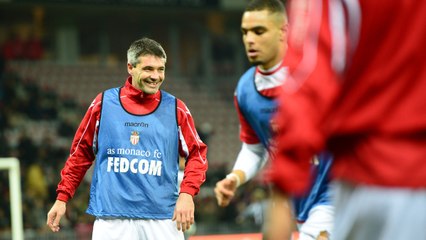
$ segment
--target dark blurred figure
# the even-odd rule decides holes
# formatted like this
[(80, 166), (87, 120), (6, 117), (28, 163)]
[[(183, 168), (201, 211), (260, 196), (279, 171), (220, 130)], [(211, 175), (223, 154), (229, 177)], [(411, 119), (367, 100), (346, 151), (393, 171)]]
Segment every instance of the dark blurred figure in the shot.
[(2, 56), (7, 60), (39, 60), (43, 58), (44, 52), (44, 48), (43, 43), (41, 38), (38, 34), (34, 32), (28, 33), (29, 36), (24, 38), (16, 32), (12, 31), (8, 39), (4, 43), (2, 47)]
[(2, 49), (3, 57), (7, 60), (17, 60), (24, 59), (25, 57), (25, 41), (17, 34), (13, 32), (9, 35), (9, 37), (5, 42), (2, 47)]
[(29, 38), (24, 44), (24, 49), (25, 51), (24, 58), (28, 60), (41, 60), (44, 54), (44, 48), (43, 43), (41, 38), (38, 33), (33, 32)]

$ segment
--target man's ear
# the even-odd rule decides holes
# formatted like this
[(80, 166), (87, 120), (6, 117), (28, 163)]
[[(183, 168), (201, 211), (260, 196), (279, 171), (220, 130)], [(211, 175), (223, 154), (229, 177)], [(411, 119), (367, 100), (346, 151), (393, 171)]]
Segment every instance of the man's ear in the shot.
[(131, 75), (132, 69), (134, 68), (132, 64), (128, 63), (127, 64), (127, 70), (130, 75)]
[(281, 39), (279, 40), (283, 41), (287, 41), (288, 35), (289, 34), (288, 30), (289, 25), (290, 24), (286, 23), (281, 27)]
[(287, 34), (288, 34), (288, 29), (289, 25), (290, 24), (286, 23), (284, 25), (283, 23), (282, 30), (283, 32)]

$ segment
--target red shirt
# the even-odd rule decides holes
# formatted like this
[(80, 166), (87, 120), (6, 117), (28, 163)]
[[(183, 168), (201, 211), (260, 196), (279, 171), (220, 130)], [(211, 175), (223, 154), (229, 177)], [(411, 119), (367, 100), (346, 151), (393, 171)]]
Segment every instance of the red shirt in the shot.
[(312, 155), (325, 148), (334, 154), (332, 176), (352, 183), (395, 187), (426, 188), (426, 72), (426, 32), (424, 17), (426, 13), (426, 3), (412, 0), (392, 1), (379, 0), (339, 1), (310, 1), (311, 6), (304, 10), (302, 5), (290, 9), (290, 21), (295, 29), (290, 29), (289, 50), (285, 60), (290, 67), (290, 74), (296, 85), (283, 87), (284, 93), (281, 97), (279, 110), (276, 120), (282, 129), (275, 139), (278, 145), (277, 158), (273, 160), (271, 177), (273, 182), (284, 191), (292, 193), (301, 193), (309, 183), (309, 161)]
[[(100, 93), (91, 104), (88, 109), (78, 128), (71, 147), (70, 154), (61, 173), (62, 178), (57, 189), (58, 195), (57, 200), (67, 201), (73, 196), (77, 188), (84, 176), (87, 170), (92, 164), (95, 158), (93, 147), (94, 141), (97, 137), (100, 117), (102, 94)], [(206, 157), (207, 151), (207, 147), (201, 140), (196, 131), (193, 119), (187, 107), (181, 100), (177, 99), (177, 118), (180, 131), (179, 142), (179, 154), (187, 159), (184, 174), (184, 178), (180, 187), (180, 192), (185, 192), (193, 196), (197, 194), (201, 185), (205, 181), (208, 164)], [(159, 90), (156, 94), (149, 95), (133, 87), (131, 83), (131, 77), (129, 77), (120, 92), (120, 96), (123, 107), (128, 111), (134, 114), (146, 114), (155, 110), (159, 103), (161, 95)]]

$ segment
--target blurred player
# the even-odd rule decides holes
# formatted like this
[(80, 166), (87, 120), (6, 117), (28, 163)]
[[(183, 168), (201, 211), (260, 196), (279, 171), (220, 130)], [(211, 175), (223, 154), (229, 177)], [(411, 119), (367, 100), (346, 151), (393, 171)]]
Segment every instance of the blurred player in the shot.
[[(335, 240), (387, 240), (426, 239), (426, 66), (426, 30), (425, 25), (426, 5), (424, 1), (403, 0), (399, 1), (370, 0), (340, 1), (336, 0), (304, 1), (290, 1), (290, 22), (298, 28), (291, 28), (289, 36), (289, 49), (286, 59), (290, 64), (290, 78), (293, 84), (292, 88), (284, 87), (284, 93), (280, 98), (279, 110), (275, 119), (281, 131), (276, 135), (277, 157), (272, 159), (271, 178), (277, 190), (275, 195), (278, 200), (304, 191), (308, 186), (309, 170), (311, 157), (326, 146), (333, 154), (332, 176), (336, 179), (336, 213), (334, 231), (331, 236)], [(279, 228), (287, 213), (272, 209), (270, 234), (273, 240), (284, 240), (289, 234), (289, 229)]]
[[(270, 122), (272, 115), (276, 110), (276, 99), (281, 90), (281, 86), (287, 75), (287, 69), (282, 62), (287, 48), (287, 18), (283, 3), (278, 0), (252, 0), (248, 4), (242, 17), (241, 30), (248, 60), (254, 65), (240, 79), (235, 91), (235, 104), (238, 112), (240, 123), (240, 138), (243, 143), (232, 171), (227, 177), (216, 184), (215, 193), (219, 206), (227, 206), (235, 194), (237, 187), (254, 177), (262, 168), (269, 157), (268, 150), (273, 131)], [(300, 224), (300, 239), (315, 239), (322, 230), (331, 232), (333, 219), (333, 208), (330, 204), (330, 198), (328, 191), (328, 178), (327, 174), (330, 164), (330, 156), (324, 153), (318, 156), (313, 166), (313, 174), (316, 178), (308, 197), (295, 199), (294, 204), (297, 219)]]
[[(131, 44), (127, 53), (127, 70), (130, 75), (122, 87), (107, 90), (97, 96), (89, 108), (78, 129), (71, 148), (71, 153), (61, 173), (62, 178), (57, 189), (57, 199), (48, 214), (47, 224), (54, 233), (60, 230), (60, 219), (65, 213), (67, 201), (72, 198), (83, 177), (96, 158), (87, 213), (96, 216), (92, 239), (184, 239), (183, 231), (187, 231), (194, 222), (194, 205), (193, 196), (197, 194), (201, 185), (205, 180), (205, 173), (207, 169), (207, 161), (206, 157), (207, 147), (198, 137), (191, 114), (184, 103), (170, 94), (160, 89), (165, 77), (166, 54), (161, 45), (152, 39), (143, 38), (135, 41)], [(182, 183), (178, 187), (179, 156), (185, 157), (186, 161)]]

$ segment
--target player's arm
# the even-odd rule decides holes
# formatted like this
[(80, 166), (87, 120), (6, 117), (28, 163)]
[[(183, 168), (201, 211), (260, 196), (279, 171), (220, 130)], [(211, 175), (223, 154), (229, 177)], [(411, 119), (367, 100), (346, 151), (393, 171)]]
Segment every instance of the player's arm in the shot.
[(231, 176), (235, 175), (239, 177), (238, 182), (242, 184), (251, 179), (256, 175), (266, 162), (267, 158), (267, 151), (261, 143), (257, 135), (245, 118), (240, 109), (238, 103), (236, 96), (234, 96), (234, 103), (237, 113), (240, 125), (240, 139), (242, 143), (241, 149), (234, 164)]
[(238, 180), (240, 184), (236, 187), (252, 179), (262, 168), (265, 164), (268, 158), (267, 152), (264, 146), (260, 143), (255, 144), (251, 144), (243, 143), (240, 151), (238, 155), (232, 171), (230, 174), (236, 174), (239, 178)]
[(255, 144), (249, 144), (243, 143), (233, 168), (232, 172), (228, 174), (225, 178), (216, 183), (215, 189), (214, 189), (218, 205), (223, 207), (228, 206), (230, 202), (234, 196), (237, 188), (242, 184), (251, 179), (260, 171), (264, 165), (266, 161), (267, 157), (266, 150), (261, 143)]
[(215, 193), (219, 206), (228, 206), (235, 194), (236, 190), (240, 185), (253, 178), (265, 164), (267, 157), (267, 151), (260, 142), (257, 136), (244, 117), (239, 109), (237, 100), (234, 97), (234, 103), (238, 114), (240, 125), (240, 139), (243, 143), (234, 165), (232, 172), (227, 175), (227, 177), (216, 183)]
[(207, 154), (207, 146), (203, 143), (199, 137), (195, 127), (194, 121), (187, 107), (182, 101), (178, 100), (177, 103), (177, 109), (179, 132), (179, 152), (182, 157), (186, 158), (186, 162), (184, 170), (184, 176), (180, 187), (180, 191), (172, 219), (176, 221), (178, 230), (187, 231), (194, 222), (194, 205), (193, 198), (199, 191), (200, 187), (206, 178), (206, 173), (208, 165), (206, 156)]
[(61, 173), (61, 180), (58, 185), (57, 191), (58, 195), (56, 199), (66, 202), (75, 195), (74, 194), (85, 174), (92, 164), (95, 158), (94, 147), (93, 149), (94, 144), (95, 134), (97, 130), (100, 116), (101, 100), (102, 95), (100, 93), (89, 107), (78, 128), (74, 137), (70, 151), (70, 154)]
[(70, 154), (61, 173), (61, 180), (58, 185), (57, 192), (57, 199), (47, 215), (47, 224), (54, 233), (60, 230), (59, 226), (60, 220), (65, 213), (66, 209), (66, 202), (71, 198), (72, 198), (77, 188), (81, 182), (86, 172), (92, 164), (95, 157), (93, 150), (93, 146), (95, 137), (95, 133), (97, 130), (97, 125), (99, 121), (101, 95), (98, 95), (88, 109), (77, 130), (71, 146)]
[(186, 159), (184, 171), (184, 177), (181, 186), (180, 192), (184, 192), (194, 196), (199, 192), (200, 187), (206, 178), (206, 173), (208, 166), (207, 157), (207, 146), (199, 137), (191, 114), (185, 104), (180, 100), (178, 100), (177, 104), (179, 132), (179, 154)]

